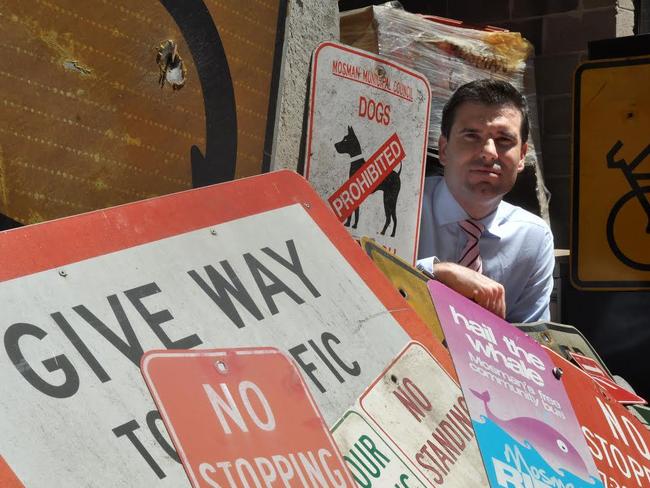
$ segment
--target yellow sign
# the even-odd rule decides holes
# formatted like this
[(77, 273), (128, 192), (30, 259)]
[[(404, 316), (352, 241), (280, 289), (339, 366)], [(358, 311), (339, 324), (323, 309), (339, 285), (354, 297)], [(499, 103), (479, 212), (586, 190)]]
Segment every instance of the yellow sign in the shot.
[(650, 58), (646, 57), (583, 63), (577, 70), (575, 80), (574, 107), (574, 148), (571, 257), (571, 279), (575, 286), (584, 289), (650, 289), (650, 89)]
[(444, 335), (427, 286), (428, 277), (399, 257), (389, 252), (382, 246), (368, 237), (361, 237), (361, 246), (378, 268), (382, 271), (431, 331), (438, 341), (444, 341)]

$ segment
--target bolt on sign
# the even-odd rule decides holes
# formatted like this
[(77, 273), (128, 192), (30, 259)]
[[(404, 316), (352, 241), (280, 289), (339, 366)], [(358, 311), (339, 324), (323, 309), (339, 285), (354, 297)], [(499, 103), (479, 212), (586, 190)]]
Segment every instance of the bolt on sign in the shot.
[(0, 106), (0, 213), (24, 225), (260, 173), (268, 168), (270, 156), (287, 4), (286, 0), (196, 1), (173, 0), (111, 1), (102, 2), (11, 0), (3, 1), (0, 29), (4, 33), (2, 86), (3, 100)]
[(522, 488), (541, 486), (603, 487), (559, 374), (545, 350), (531, 338), (495, 315), (438, 282), (431, 280), (429, 286), (463, 392), (491, 487)]
[(387, 251), (380, 245), (371, 239), (364, 237), (360, 240), (362, 247), (375, 264), (393, 284), (398, 291), (415, 311), (440, 342), (444, 341), (444, 336), (432, 302), (427, 285), (429, 278), (399, 257)]
[(326, 42), (319, 45), (313, 55), (305, 169), (305, 176), (327, 202), (335, 214), (355, 238), (366, 236), (372, 237), (412, 263), (416, 260), (429, 121), (430, 90), (428, 82), (421, 74), (367, 52), (339, 44)]
[(398, 452), (413, 465), (419, 479), (425, 480), (428, 486), (462, 487), (475, 486), (487, 486), (487, 480), (472, 428), (466, 403), (458, 386), (424, 347), (416, 343), (410, 343), (404, 350), (368, 388), (359, 399), (360, 409), (396, 447)]
[(445, 351), (369, 260), (306, 181), (294, 173), (282, 171), (0, 233), (0, 337), (0, 381), (6, 394), (0, 396), (0, 455), (28, 488), (52, 486), (53, 481), (70, 486), (182, 486), (188, 482), (139, 371), (140, 358), (146, 350), (275, 346), (289, 355), (297, 364), (328, 426), (333, 424), (411, 338), (422, 341), (451, 369)]
[(553, 361), (563, 372), (562, 381), (570, 398), (590, 451), (596, 464), (600, 478), (605, 487), (638, 488), (650, 486), (650, 432), (629, 412), (584, 372), (555, 353), (549, 352)]
[(422, 483), (408, 465), (407, 461), (401, 458), (387, 440), (379, 434), (361, 414), (350, 409), (332, 429), (332, 434), (340, 450), (353, 478), (356, 482), (357, 486), (369, 488), (373, 486), (405, 488), (423, 488), (429, 485)]
[(193, 487), (286, 486), (309, 486), (354, 487), (340, 454), (299, 372), (289, 358), (275, 348), (255, 348), (193, 351), (149, 351), (142, 357), (141, 370)]
[(574, 92), (574, 124), (571, 263), (571, 279), (575, 286), (584, 289), (650, 289), (650, 135), (648, 130), (650, 107), (650, 93), (647, 88), (650, 77), (650, 57), (582, 63), (576, 72)]

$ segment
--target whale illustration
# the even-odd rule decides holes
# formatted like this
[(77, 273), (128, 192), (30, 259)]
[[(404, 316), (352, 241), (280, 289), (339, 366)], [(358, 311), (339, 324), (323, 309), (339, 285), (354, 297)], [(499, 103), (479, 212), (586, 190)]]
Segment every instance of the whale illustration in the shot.
[(490, 395), (488, 391), (481, 393), (469, 390), (484, 403), (487, 418), (493, 422), (523, 445), (527, 444), (534, 448), (557, 473), (561, 475), (568, 471), (584, 480), (591, 480), (591, 476), (582, 457), (567, 438), (547, 424), (537, 419), (529, 417), (515, 417), (507, 420), (497, 417), (489, 408)]

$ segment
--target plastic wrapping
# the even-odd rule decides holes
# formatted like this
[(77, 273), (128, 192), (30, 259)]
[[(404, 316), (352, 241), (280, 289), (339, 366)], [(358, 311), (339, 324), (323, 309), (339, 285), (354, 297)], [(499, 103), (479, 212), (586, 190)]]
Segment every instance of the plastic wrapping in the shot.
[(535, 148), (540, 146), (532, 56), (533, 46), (518, 33), (499, 30), (482, 30), (447, 24), (434, 19), (404, 11), (397, 2), (391, 2), (362, 11), (358, 11), (341, 23), (341, 35), (343, 40), (414, 69), (428, 77), (432, 92), (432, 104), (429, 134), (429, 154), (437, 157), (442, 108), (454, 91), (463, 83), (482, 78), (506, 79), (524, 94), (530, 107), (531, 134), (526, 164), (541, 163), (541, 155)]

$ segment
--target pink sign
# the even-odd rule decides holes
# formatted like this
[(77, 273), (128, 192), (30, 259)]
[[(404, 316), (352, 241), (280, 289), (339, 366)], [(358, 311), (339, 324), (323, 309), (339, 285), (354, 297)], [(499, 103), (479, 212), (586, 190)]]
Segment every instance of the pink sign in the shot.
[(524, 488), (531, 486), (603, 487), (559, 374), (545, 351), (531, 338), (503, 320), (438, 282), (430, 281), (428, 285), (465, 397), (490, 483), (492, 487)]

